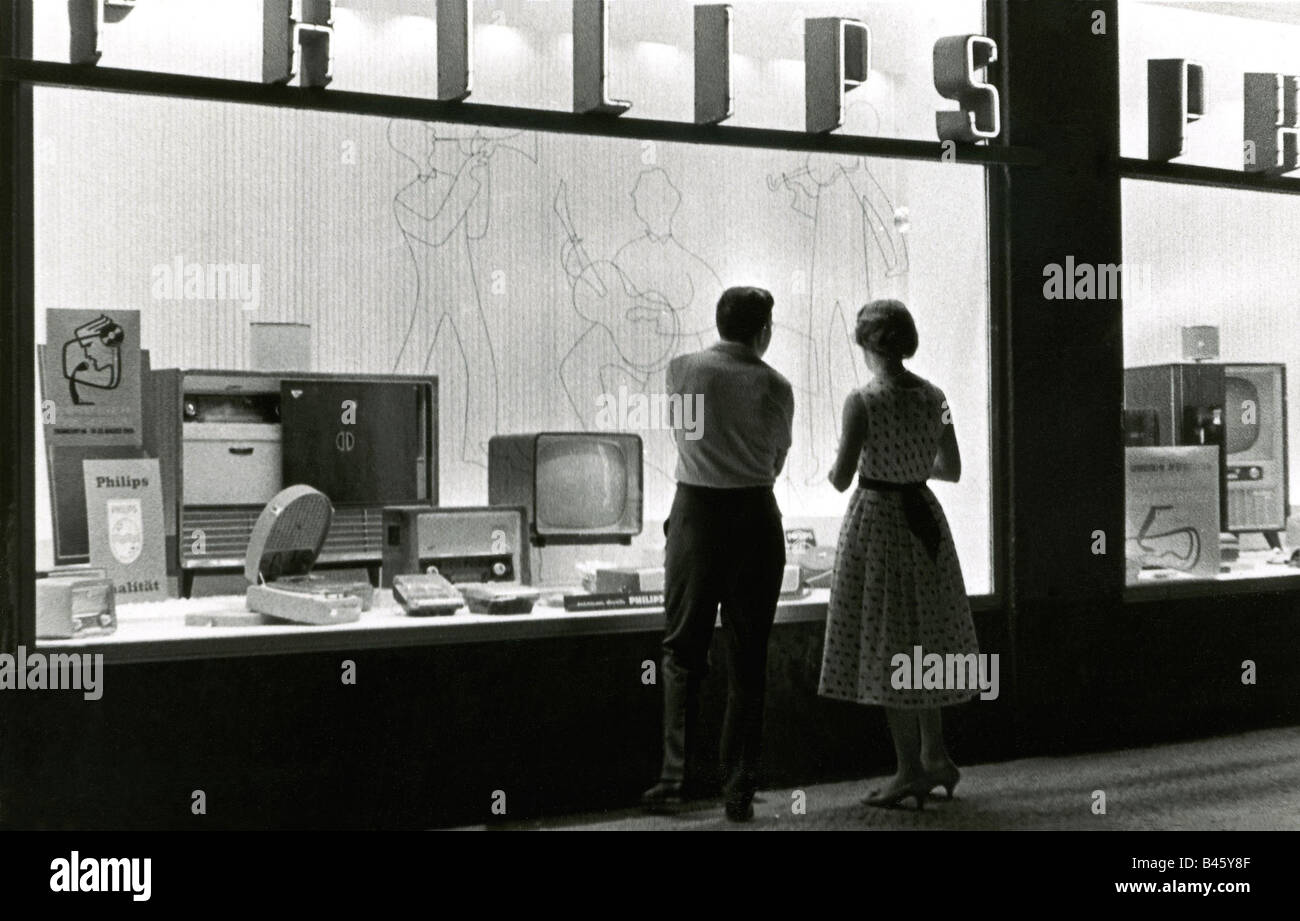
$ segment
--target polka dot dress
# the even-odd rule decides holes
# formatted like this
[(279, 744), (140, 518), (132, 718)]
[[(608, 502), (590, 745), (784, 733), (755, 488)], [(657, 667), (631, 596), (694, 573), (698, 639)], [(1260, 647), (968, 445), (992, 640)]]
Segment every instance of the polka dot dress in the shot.
[[(841, 527), (827, 620), (819, 694), (858, 703), (903, 708), (926, 708), (964, 702), (979, 690), (926, 688), (897, 689), (891, 684), (896, 653), (914, 654), (914, 647), (921, 646), (924, 655), (975, 654), (978, 648), (965, 587), (949, 525), (936, 497), (926, 488), (923, 494), (941, 528), (938, 556), (932, 560), (905, 520), (901, 493), (855, 489)], [(928, 479), (945, 425), (946, 401), (941, 389), (911, 374), (906, 382), (873, 380), (858, 391), (867, 409), (867, 434), (857, 470), (865, 477), (892, 482), (916, 482)]]

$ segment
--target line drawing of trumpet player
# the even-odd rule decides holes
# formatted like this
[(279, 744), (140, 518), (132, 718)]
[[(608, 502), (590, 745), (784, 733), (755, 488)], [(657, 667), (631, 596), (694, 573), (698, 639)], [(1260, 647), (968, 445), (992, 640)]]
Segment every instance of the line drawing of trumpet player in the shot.
[(477, 130), (464, 136), (440, 135), (433, 124), (390, 120), (387, 131), (389, 147), (416, 167), (416, 176), (393, 197), (392, 210), (414, 270), (416, 285), (407, 328), (392, 368), (396, 373), (405, 363), (419, 373), (428, 373), (439, 343), (450, 342), (453, 366), (440, 375), (445, 383), (464, 381), (463, 411), (457, 420), (444, 417), (452, 428), (443, 435), (457, 460), (485, 467), (488, 439), (499, 430), (499, 371), (491, 332), (484, 308), (478, 249), (490, 230), (492, 210), (491, 181), (493, 158), (507, 150), (537, 165), (537, 136)]

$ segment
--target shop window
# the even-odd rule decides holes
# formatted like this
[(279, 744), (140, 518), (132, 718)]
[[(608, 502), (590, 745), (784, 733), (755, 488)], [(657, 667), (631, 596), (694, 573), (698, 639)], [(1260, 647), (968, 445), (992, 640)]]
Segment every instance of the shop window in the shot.
[[(1230, 173), (1294, 174), (1296, 128), (1294, 46), (1300, 38), (1300, 11), (1286, 4), (1211, 4), (1195, 2), (1139, 2), (1123, 5), (1120, 31), (1121, 153), (1131, 159), (1123, 186), (1124, 407), (1127, 489), (1127, 581), (1142, 586), (1212, 580), (1230, 582), (1300, 573), (1295, 515), (1297, 434), (1286, 413), (1296, 398), (1295, 366), (1299, 357), (1288, 241), (1300, 230), (1300, 203), (1292, 195), (1245, 191)], [(1180, 167), (1213, 167), (1232, 172), (1213, 176), (1223, 187), (1139, 181), (1150, 166), (1144, 160), (1178, 177)]]
[[(46, 311), (70, 307), (132, 317), (153, 373), (168, 369), (244, 371), (289, 359), (310, 373), (438, 376), (436, 490), (445, 507), (487, 502), (486, 442), (494, 433), (617, 429), (639, 432), (645, 443), (644, 528), (630, 547), (546, 548), (532, 577), (547, 584), (576, 581), (576, 564), (595, 555), (618, 562), (656, 557), (673, 486), (673, 437), (652, 412), (668, 358), (714, 340), (713, 310), (724, 285), (766, 286), (775, 294), (777, 334), (767, 359), (793, 382), (797, 400), (795, 442), (777, 490), (789, 528), (809, 528), (820, 544), (833, 545), (846, 500), (826, 483), (843, 400), (868, 374), (850, 336), (857, 308), (872, 297), (901, 297), (914, 311), (922, 342), (912, 367), (946, 390), (964, 458), (962, 482), (935, 486), (950, 518), (970, 594), (992, 592), (988, 266), (984, 169), (978, 166), (582, 137), (39, 88), (34, 103), (39, 156), (35, 175), (37, 340), (54, 349)], [(214, 581), (208, 593), (237, 592), (244, 576), (236, 568), (183, 565), (197, 553), (182, 509), (167, 550), (171, 594)], [(238, 426), (254, 457), (276, 414), (258, 396), (231, 407), (196, 405), (182, 423), (210, 419)], [(208, 505), (237, 504), (221, 491), (238, 482), (252, 514), (280, 482), (234, 469), (187, 480)], [(38, 445), (38, 571), (51, 568), (56, 525), (45, 438)], [(580, 281), (593, 265), (608, 275), (610, 295), (637, 303), (592, 303)], [(163, 478), (186, 485), (186, 470)], [(53, 373), (44, 390), (67, 384)], [(225, 454), (204, 443), (210, 461)]]
[(1140, 181), (1123, 182), (1124, 269), (1127, 282), (1124, 325), (1126, 462), (1128, 471), (1127, 552), (1130, 585), (1206, 579), (1231, 580), (1300, 574), (1300, 525), (1295, 506), (1300, 490), (1300, 431), (1286, 409), (1300, 405), (1300, 338), (1295, 299), (1293, 241), (1300, 230), (1300, 200), (1293, 196)]

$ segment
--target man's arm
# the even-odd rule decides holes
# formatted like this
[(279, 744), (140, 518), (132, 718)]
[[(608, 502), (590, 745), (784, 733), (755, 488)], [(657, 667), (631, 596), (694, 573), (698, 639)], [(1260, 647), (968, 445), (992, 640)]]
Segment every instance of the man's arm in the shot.
[(774, 462), (774, 476), (778, 478), (783, 469), (792, 440), (794, 405), (793, 389), (787, 381), (782, 380), (783, 385), (780, 391), (781, 446), (777, 452)]
[(774, 466), (774, 477), (779, 477), (783, 469), (788, 453), (788, 449), (778, 453)]
[[(680, 411), (684, 413), (684, 402), (688, 397), (680, 394), (680, 363), (682, 355), (671, 359), (665, 371), (665, 393), (671, 401), (673, 395), (678, 394), (681, 402), (677, 405), (683, 407)], [(679, 419), (682, 425), (673, 424), (672, 433), (675, 444), (680, 443), (684, 436), (684, 420)]]

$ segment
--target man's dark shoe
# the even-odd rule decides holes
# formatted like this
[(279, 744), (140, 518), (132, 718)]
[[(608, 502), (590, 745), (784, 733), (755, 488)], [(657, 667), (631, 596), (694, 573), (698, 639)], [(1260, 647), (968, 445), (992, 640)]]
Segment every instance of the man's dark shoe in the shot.
[(739, 797), (727, 799), (725, 805), (726, 818), (734, 822), (745, 822), (751, 820), (754, 814), (752, 802), (752, 794)]
[(644, 811), (654, 814), (674, 813), (681, 810), (687, 803), (683, 784), (679, 782), (669, 782), (661, 781), (641, 795), (641, 805)]

